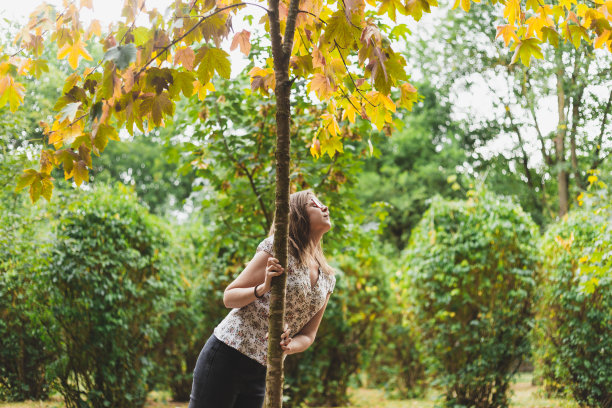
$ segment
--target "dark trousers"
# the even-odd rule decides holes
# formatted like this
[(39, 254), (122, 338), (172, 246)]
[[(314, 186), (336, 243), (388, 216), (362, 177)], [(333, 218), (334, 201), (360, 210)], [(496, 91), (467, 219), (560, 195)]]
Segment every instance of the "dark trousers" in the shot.
[(200, 354), (195, 367), (189, 408), (261, 408), (264, 402), (265, 390), (266, 367), (217, 339), (214, 335), (210, 336)]

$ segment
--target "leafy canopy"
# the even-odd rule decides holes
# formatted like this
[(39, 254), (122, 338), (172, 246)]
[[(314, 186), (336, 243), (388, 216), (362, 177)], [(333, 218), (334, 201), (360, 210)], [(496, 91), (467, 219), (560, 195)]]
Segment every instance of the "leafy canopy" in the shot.
[[(14, 40), (18, 50), (5, 50), (0, 56), (0, 107), (8, 104), (13, 112), (24, 102), (25, 88), (18, 80), (20, 76), (40, 77), (48, 69), (43, 54), (45, 41), (53, 41), (58, 45), (57, 59), (66, 59), (73, 73), (66, 78), (62, 94), (55, 106), (57, 114), (50, 123), (43, 124), (46, 141), (53, 149), (41, 148), (39, 169), (26, 169), (18, 183), (18, 189), (29, 187), (31, 199), (35, 202), (41, 195), (50, 200), (53, 188), (52, 169), (63, 165), (65, 180), (72, 179), (78, 185), (89, 180), (93, 154), (99, 156), (104, 150), (109, 140), (119, 140), (118, 129), (126, 129), (131, 135), (137, 130), (144, 133), (167, 122), (174, 115), (176, 102), (181, 98), (196, 95), (201, 100), (215, 89), (211, 82), (215, 74), (228, 79), (232, 70), (229, 54), (221, 48), (222, 40), (231, 37), (231, 49), (239, 48), (246, 56), (250, 53), (251, 32), (244, 30), (233, 34), (231, 16), (248, 7), (263, 7), (269, 14), (256, 23), (270, 33), (270, 18), (279, 18), (282, 33), (290, 26), (295, 26), (293, 48), (284, 51), (293, 80), (300, 78), (306, 81), (309, 91), (326, 104), (327, 109), (312, 140), (310, 150), (316, 158), (325, 153), (332, 157), (344, 150), (340, 129), (346, 122), (354, 123), (358, 115), (370, 121), (379, 129), (390, 128), (397, 108), (410, 109), (418, 97), (416, 88), (409, 83), (405, 70), (407, 63), (403, 56), (393, 50), (379, 16), (384, 16), (395, 22), (399, 15), (411, 15), (416, 21), (438, 3), (434, 1), (368, 0), (325, 1), (321, 0), (280, 1), (277, 15), (262, 2), (248, 3), (226, 0), (176, 0), (165, 15), (147, 8), (145, 0), (126, 0), (122, 12), (123, 20), (103, 34), (99, 21), (94, 20), (86, 27), (80, 20), (82, 8), (94, 9), (92, 0), (65, 1), (61, 11), (47, 4), (40, 5)], [(612, 1), (599, 0), (580, 3), (575, 0), (554, 2), (508, 0), (502, 3), (508, 24), (499, 28), (499, 34), (515, 53), (513, 60), (528, 65), (532, 56), (542, 58), (540, 47), (543, 41), (558, 47), (560, 38), (579, 47), (582, 41), (612, 50)], [(251, 90), (267, 95), (276, 85), (273, 59), (268, 57), (261, 66), (251, 69)], [(102, 44), (104, 55), (100, 61), (83, 69), (83, 61), (93, 60), (85, 45), (94, 38)], [(468, 12), (471, 0), (459, 0), (456, 5)], [(148, 17), (148, 25), (140, 25), (141, 17)]]

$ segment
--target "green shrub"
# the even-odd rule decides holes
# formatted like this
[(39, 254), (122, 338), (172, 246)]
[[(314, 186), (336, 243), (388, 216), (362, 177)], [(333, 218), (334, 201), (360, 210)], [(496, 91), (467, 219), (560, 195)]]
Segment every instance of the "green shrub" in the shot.
[(381, 329), (382, 318), (394, 300), (390, 287), (390, 275), (393, 271), (383, 254), (380, 247), (368, 233), (358, 232), (350, 237), (351, 246), (330, 255), (330, 259), (337, 268), (335, 290), (332, 294), (314, 344), (304, 353), (288, 356), (285, 362), (285, 395), (288, 401), (283, 405), (290, 407), (305, 405), (312, 406), (342, 406), (348, 403), (347, 389), (353, 378), (371, 358), (375, 346), (382, 336)]
[(609, 269), (603, 275), (596, 269), (597, 265), (612, 260), (612, 243), (610, 236), (612, 221), (612, 208), (608, 205), (593, 209), (573, 211), (565, 218), (549, 228), (542, 240), (542, 251), (543, 259), (541, 284), (540, 317), (539, 333), (542, 339), (536, 355), (543, 357), (538, 362), (547, 364), (539, 369), (545, 385), (566, 388), (580, 404), (593, 407), (612, 407), (612, 276)]
[(49, 379), (46, 374), (45, 366), (52, 358), (52, 353), (43, 345), (44, 327), (40, 320), (33, 290), (33, 283), (48, 257), (46, 241), (38, 237), (48, 232), (43, 222), (43, 210), (26, 202), (26, 197), (14, 192), (14, 174), (21, 170), (19, 158), (0, 152), (0, 201), (0, 401), (16, 401), (45, 399), (49, 392)]
[(68, 407), (138, 407), (143, 405), (147, 394), (146, 381), (152, 366), (149, 354), (160, 335), (161, 322), (164, 318), (165, 300), (173, 289), (172, 271), (164, 261), (163, 251), (166, 245), (166, 230), (157, 219), (136, 203), (134, 196), (124, 191), (103, 187), (87, 193), (86, 197), (72, 203), (57, 216), (61, 219), (56, 236), (51, 261), (40, 282), (39, 292), (48, 292), (51, 325), (49, 343), (59, 357), (50, 367), (57, 378), (58, 388)]
[(368, 365), (367, 377), (368, 385), (384, 389), (387, 395), (393, 398), (418, 398), (423, 397), (427, 388), (427, 379), (423, 355), (422, 344), (420, 343), (412, 309), (408, 303), (407, 292), (406, 288), (396, 284), (391, 280), (395, 298), (382, 318), (380, 327), (381, 337), (377, 342), (377, 346)]
[[(178, 273), (176, 275), (178, 291), (174, 295), (168, 308), (168, 318), (165, 322), (164, 335), (159, 344), (155, 347), (154, 358), (157, 364), (156, 374), (152, 379), (157, 386), (168, 388), (174, 401), (189, 401), (195, 365), (200, 352), (215, 326), (230, 312), (223, 304), (223, 294), (226, 287), (242, 270), (243, 264), (227, 254), (216, 256), (210, 244), (211, 237), (202, 220), (195, 217), (188, 223), (177, 227), (171, 247), (171, 257)], [(257, 248), (255, 243), (251, 248)]]
[(517, 204), (487, 192), (479, 192), (463, 203), (436, 198), (412, 235), (407, 254), (407, 263), (415, 320), (427, 358), (427, 364), (435, 378), (434, 383), (444, 388), (444, 405), (455, 407), (508, 407), (508, 390), (511, 378), (529, 347), (527, 337), (531, 324), (531, 299), (534, 287), (535, 251), (533, 243), (538, 230), (530, 218)]

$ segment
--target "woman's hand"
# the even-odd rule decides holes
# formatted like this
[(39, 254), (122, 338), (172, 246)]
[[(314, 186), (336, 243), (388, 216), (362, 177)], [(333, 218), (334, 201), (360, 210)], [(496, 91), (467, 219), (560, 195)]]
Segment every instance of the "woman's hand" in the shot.
[(284, 268), (282, 267), (277, 259), (273, 257), (269, 257), (267, 261), (267, 265), (265, 269), (265, 279), (263, 285), (264, 289), (264, 293), (268, 292), (271, 288), (271, 281), (273, 277), (278, 276), (284, 272)]
[[(292, 350), (290, 344), (292, 340), (290, 336), (290, 330), (286, 324), (285, 326), (285, 330), (281, 335), (281, 340), (280, 344), (283, 351), (284, 356), (285, 355), (289, 354)], [(265, 338), (268, 339), (268, 333), (266, 333)]]
[(280, 344), (283, 351), (283, 354), (289, 354), (292, 350), (290, 344), (292, 340), (290, 336), (290, 330), (286, 325), (286, 330), (281, 335), (281, 340)]

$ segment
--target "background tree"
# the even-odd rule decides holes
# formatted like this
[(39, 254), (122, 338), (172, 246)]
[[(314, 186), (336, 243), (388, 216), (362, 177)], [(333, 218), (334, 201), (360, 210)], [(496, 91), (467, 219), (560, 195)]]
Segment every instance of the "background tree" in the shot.
[[(411, 55), (415, 55), (432, 83), (436, 83), (438, 96), (449, 100), (450, 115), (460, 122), (461, 146), (468, 152), (466, 159), (471, 171), (482, 173), (488, 170), (488, 183), (495, 192), (506, 193), (511, 191), (521, 197), (521, 202), (539, 224), (557, 214), (561, 216), (567, 212), (572, 199), (587, 187), (588, 171), (598, 168), (610, 153), (610, 113), (612, 97), (610, 91), (612, 59), (609, 53), (599, 49), (597, 41), (591, 43), (578, 33), (565, 41), (559, 39), (557, 44), (540, 46), (542, 61), (521, 65), (514, 64), (517, 57), (507, 54), (506, 47), (509, 42), (517, 41), (517, 37), (508, 26), (501, 26), (503, 18), (500, 10), (490, 5), (483, 5), (466, 14), (452, 13), (443, 14), (442, 21), (426, 40), (409, 44)], [(468, 106), (460, 100), (474, 92), (487, 95), (482, 104)], [(525, 22), (532, 33), (547, 33), (549, 28), (541, 28), (538, 21), (531, 16)], [(431, 42), (440, 45), (431, 47)], [(453, 42), (453, 47), (444, 46)]]

